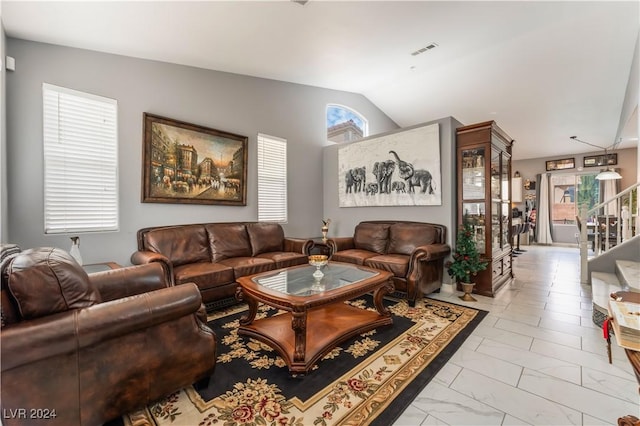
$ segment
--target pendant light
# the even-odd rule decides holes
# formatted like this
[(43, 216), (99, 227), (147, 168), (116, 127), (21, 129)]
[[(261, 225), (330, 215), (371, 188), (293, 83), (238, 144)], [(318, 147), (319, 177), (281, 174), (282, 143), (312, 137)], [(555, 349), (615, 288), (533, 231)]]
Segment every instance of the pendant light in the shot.
[(595, 178), (595, 179), (600, 180), (611, 180), (620, 179), (622, 178), (620, 174), (613, 169), (611, 168), (604, 171), (601, 171)]

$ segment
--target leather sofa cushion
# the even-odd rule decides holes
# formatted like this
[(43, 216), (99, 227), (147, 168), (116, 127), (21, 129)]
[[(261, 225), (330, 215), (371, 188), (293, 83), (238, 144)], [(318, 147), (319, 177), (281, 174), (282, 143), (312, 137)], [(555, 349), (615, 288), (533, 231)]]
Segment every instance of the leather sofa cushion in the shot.
[(436, 243), (437, 236), (435, 228), (429, 225), (406, 223), (395, 223), (389, 229), (389, 247), (387, 253), (392, 254), (400, 254), (411, 255), (416, 248), (423, 245), (428, 245)]
[(299, 265), (308, 264), (308, 258), (305, 254), (290, 252), (270, 252), (268, 253), (259, 254), (257, 257), (262, 258), (269, 259), (275, 262), (275, 268), (277, 269)]
[(22, 318), (27, 320), (69, 310), (87, 307), (101, 302), (100, 295), (84, 270), (67, 252), (56, 248), (34, 248), (22, 252), (14, 257), (6, 268), (7, 286), (16, 303)]
[(275, 269), (275, 264), (272, 260), (256, 257), (236, 257), (222, 260), (218, 263), (233, 268), (236, 280), (238, 278), (254, 274), (269, 271)]
[(281, 226), (275, 223), (250, 223), (245, 226), (250, 239), (252, 251), (251, 255), (255, 256), (262, 253), (275, 252), (279, 252), (283, 251), (284, 232)]
[(391, 272), (396, 277), (406, 277), (410, 258), (408, 255), (394, 254), (389, 254), (387, 255), (383, 255), (371, 257), (365, 260), (364, 265), (373, 268)]
[(360, 223), (356, 227), (354, 233), (354, 245), (356, 249), (371, 251), (380, 254), (386, 253), (389, 233), (389, 224)]
[(334, 253), (331, 257), (331, 261), (351, 263), (360, 265), (364, 265), (367, 258), (373, 257), (377, 255), (377, 253), (366, 250), (354, 249), (347, 249), (349, 250), (344, 250)]
[(179, 266), (185, 264), (210, 261), (207, 236), (205, 229), (202, 225), (187, 225), (183, 226), (170, 227), (151, 230), (144, 235), (145, 247), (153, 252), (160, 253), (169, 258), (174, 266)]
[(251, 246), (248, 234), (244, 223), (217, 223), (215, 224), (209, 224), (205, 225), (209, 238), (209, 243), (211, 247), (211, 262), (217, 262), (228, 258), (241, 257), (246, 257), (251, 256)]
[(221, 285), (232, 283), (236, 280), (232, 268), (218, 263), (204, 262), (206, 263), (197, 263), (184, 265), (174, 268), (174, 272), (176, 284), (182, 284), (192, 282), (196, 284), (201, 289), (207, 289)]

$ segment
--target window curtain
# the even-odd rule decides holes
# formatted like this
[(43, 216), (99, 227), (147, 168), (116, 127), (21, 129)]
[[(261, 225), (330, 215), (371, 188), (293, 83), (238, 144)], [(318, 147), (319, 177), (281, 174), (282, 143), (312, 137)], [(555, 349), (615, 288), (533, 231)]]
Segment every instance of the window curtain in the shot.
[[(620, 191), (620, 179), (612, 179), (600, 181), (600, 194), (602, 194), (600, 202), (603, 202), (614, 198), (616, 194)], [(618, 216), (618, 207), (619, 199), (614, 201), (604, 206), (604, 210), (603, 215)]]
[(538, 198), (537, 202), (538, 208), (536, 230), (536, 240), (538, 244), (552, 244), (553, 242), (551, 234), (550, 204), (549, 183), (549, 174), (543, 174), (541, 175), (537, 175), (537, 182), (539, 190), (537, 194)]

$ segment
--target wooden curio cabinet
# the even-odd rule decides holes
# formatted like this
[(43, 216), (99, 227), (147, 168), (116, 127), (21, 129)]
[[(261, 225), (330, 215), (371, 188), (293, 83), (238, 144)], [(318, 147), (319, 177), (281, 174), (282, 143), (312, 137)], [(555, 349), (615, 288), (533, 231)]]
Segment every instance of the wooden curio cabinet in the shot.
[(506, 284), (512, 281), (511, 212), (511, 153), (513, 140), (492, 121), (457, 128), (456, 137), (457, 161), (457, 207), (458, 225), (468, 221), (473, 227), (477, 248), (482, 257), (489, 263), (486, 269), (475, 276), (473, 280), (476, 284), (473, 293), (492, 297)]

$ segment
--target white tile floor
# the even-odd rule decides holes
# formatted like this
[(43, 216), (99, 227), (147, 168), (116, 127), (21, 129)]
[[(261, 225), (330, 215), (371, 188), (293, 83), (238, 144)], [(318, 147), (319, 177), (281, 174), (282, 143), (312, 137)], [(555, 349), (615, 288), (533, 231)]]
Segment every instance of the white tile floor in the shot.
[(640, 417), (640, 397), (635, 376), (623, 350), (613, 343), (613, 364), (608, 363), (602, 330), (593, 323), (590, 287), (579, 284), (579, 249), (558, 247), (526, 246), (527, 251), (514, 259), (515, 282), (493, 298), (474, 295), (478, 302), (462, 302), (450, 286), (430, 297), (476, 307), (490, 312), (458, 351), (397, 420), (394, 426), (442, 425), (616, 425), (618, 417), (631, 414)]

